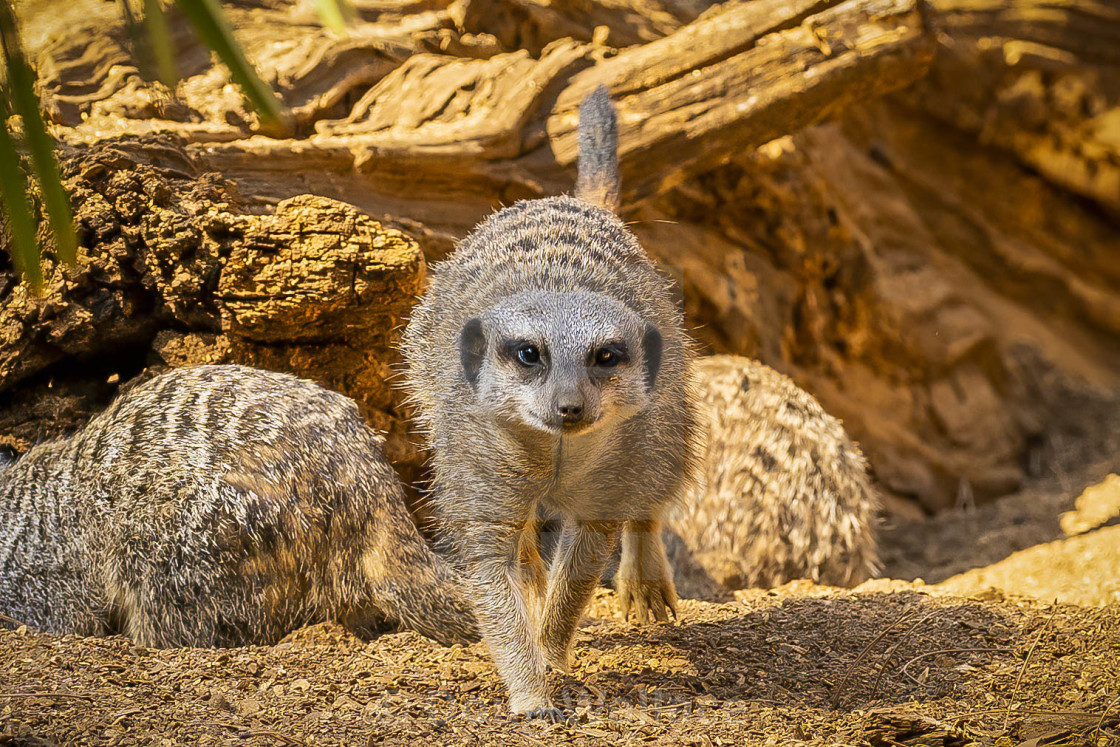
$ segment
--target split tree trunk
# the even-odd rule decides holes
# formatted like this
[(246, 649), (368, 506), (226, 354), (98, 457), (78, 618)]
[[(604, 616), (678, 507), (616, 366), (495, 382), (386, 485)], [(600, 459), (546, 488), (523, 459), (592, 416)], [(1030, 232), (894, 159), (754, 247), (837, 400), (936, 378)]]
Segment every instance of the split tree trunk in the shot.
[[(200, 66), (174, 102), (153, 94), (119, 72), (128, 65), (125, 50), (103, 40), (95, 53), (113, 66), (91, 67), (88, 50), (71, 37), (48, 45), (43, 53), (56, 118), (75, 138), (101, 140), (136, 126), (183, 135), (197, 164), (233, 179), (247, 196), (270, 202), (307, 192), (344, 199), (371, 213), (400, 216), (460, 235), (498, 203), (570, 190), (574, 179), (576, 109), (582, 97), (600, 82), (609, 86), (620, 111), (623, 205), (644, 199), (747, 150), (833, 115), (852, 102), (901, 88), (922, 75), (928, 66), (933, 41), (917, 0), (765, 0), (716, 6), (665, 37), (617, 51), (573, 19), (561, 26), (578, 38), (533, 38), (541, 52), (509, 47), (485, 30), (519, 8), (537, 8), (536, 4), (462, 1), (358, 27), (345, 39), (314, 29), (283, 9), (232, 12), (238, 33), (262, 69), (268, 71), (295, 114), (296, 138), (249, 137), (246, 115), (230, 97), (222, 78)], [(180, 35), (187, 59), (198, 56), (197, 43)], [(622, 38), (656, 33), (647, 25)], [(674, 24), (671, 17), (656, 26), (662, 33)], [(82, 84), (66, 76), (89, 77)]]

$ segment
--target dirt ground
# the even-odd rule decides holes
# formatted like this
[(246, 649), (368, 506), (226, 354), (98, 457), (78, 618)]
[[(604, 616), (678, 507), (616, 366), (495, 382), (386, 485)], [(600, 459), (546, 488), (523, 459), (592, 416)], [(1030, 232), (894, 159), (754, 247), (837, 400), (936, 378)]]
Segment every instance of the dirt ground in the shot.
[[(556, 702), (573, 715), (567, 724), (519, 721), (506, 716), (503, 689), (482, 645), (445, 648), (414, 633), (387, 634), (365, 642), (332, 624), (298, 630), (276, 646), (227, 650), (139, 648), (126, 639), (47, 635), (24, 629), (0, 631), (0, 744), (17, 745), (297, 745), (495, 744), (884, 745), (1035, 747), (1043, 745), (1120, 745), (1120, 605), (1116, 596), (1120, 539), (1114, 519), (1098, 513), (1100, 527), (1063, 539), (1061, 514), (1076, 509), (1089, 516), (1094, 506), (1074, 505), (1082, 486), (1058, 481), (987, 507), (891, 526), (885, 533), (886, 572), (946, 583), (876, 580), (850, 591), (797, 582), (774, 590), (739, 591), (729, 603), (684, 600), (679, 623), (639, 628), (615, 620), (613, 592), (601, 590), (579, 636), (572, 675), (553, 675)], [(1082, 605), (1044, 602), (1065, 588), (1081, 594)], [(1096, 553), (1097, 565), (1084, 563), (1085, 547)], [(1083, 589), (1069, 582), (1080, 573)]]
[(743, 593), (731, 604), (684, 601), (681, 622), (637, 630), (610, 619), (614, 595), (602, 592), (580, 637), (573, 676), (555, 676), (556, 700), (574, 714), (569, 725), (518, 721), (505, 716), (503, 691), (481, 645), (446, 649), (413, 633), (390, 634), (366, 643), (329, 624), (303, 629), (276, 646), (230, 650), (153, 650), (137, 648), (123, 638), (89, 639), (0, 631), (3, 660), (0, 719), (7, 744), (292, 744), (545, 744), (732, 744), (1011, 745), (1120, 743), (1117, 660), (1120, 655), (1120, 605), (1093, 609), (997, 599), (973, 600), (943, 595), (925, 587), (880, 580), (854, 593), (797, 584), (778, 590)]
[(1115, 458), (1099, 460), (1076, 475), (1053, 475), (1021, 491), (977, 508), (960, 509), (917, 521), (889, 521), (883, 535), (884, 577), (938, 583), (943, 589), (970, 595), (992, 587), (1009, 594), (1089, 606), (1120, 603), (1120, 500), (1120, 476), (1120, 461)]
[[(573, 717), (564, 725), (514, 720), (505, 713), (505, 693), (482, 645), (446, 648), (411, 632), (362, 641), (334, 624), (300, 629), (277, 645), (224, 650), (139, 648), (126, 639), (49, 635), (0, 623), (0, 745), (465, 745), (488, 744), (818, 745), (1027, 747), (1120, 744), (1120, 507), (1120, 481), (1093, 506), (1078, 505), (1084, 489), (1120, 471), (1115, 455), (1076, 475), (1053, 474), (1002, 500), (974, 507), (1041, 472), (1120, 452), (1110, 393), (1117, 386), (1120, 268), (1116, 251), (1116, 60), (1108, 4), (953, 2), (921, 3), (938, 18), (938, 50), (928, 78), (900, 97), (872, 103), (681, 184), (630, 215), (643, 241), (680, 269), (691, 316), (712, 351), (749, 354), (794, 374), (862, 441), (881, 484), (925, 499), (899, 505), (883, 531), (883, 579), (846, 591), (800, 583), (731, 595), (697, 585), (707, 599), (684, 600), (677, 623), (638, 628), (615, 619), (613, 593), (601, 590), (577, 641), (573, 673), (553, 676), (555, 699)], [(91, 295), (71, 297), (113, 316), (92, 334), (61, 334), (53, 322), (86, 318), (31, 305), (9, 327), (42, 323), (43, 360), (5, 382), (1, 396), (29, 403), (21, 426), (104, 404), (112, 388), (158, 356), (161, 361), (226, 331), (210, 286), (168, 281), (189, 234), (224, 248), (190, 253), (205, 277), (232, 251), (227, 226), (210, 221), (218, 182), (186, 172), (219, 172), (236, 183), (254, 209), (309, 192), (352, 200), (369, 215), (408, 217), (431, 260), (492, 206), (540, 187), (511, 180), (497, 150), (492, 161), (382, 158), (387, 129), (368, 116), (368, 95), (386, 76), (429, 70), (409, 60), (438, 47), (457, 82), (432, 86), (443, 97), (428, 111), (419, 92), (402, 86), (417, 133), (450, 127), (465, 112), (484, 122), (493, 56), (523, 64), (520, 24), (533, 38), (533, 55), (574, 28), (590, 49), (647, 41), (675, 30), (624, 11), (616, 28), (565, 21), (564, 3), (509, 3), (522, 9), (547, 6), (555, 28), (483, 9), (501, 5), (478, 1), (460, 29), (444, 2), (364, 3), (367, 14), (387, 13), (355, 68), (355, 41), (314, 31), (282, 2), (226, 3), (251, 56), (269, 65), (309, 134), (295, 145), (252, 134), (237, 93), (191, 41), (182, 101), (165, 101), (138, 83), (114, 2), (18, 0), (28, 51), (49, 62), (40, 81), (54, 128), (69, 142), (99, 141), (116, 131), (171, 133), (183, 143), (125, 138), (161, 166), (158, 189), (145, 187), (125, 150), (112, 157), (120, 172), (79, 169), (88, 187), (90, 241), (117, 275), (90, 275)], [(300, 337), (298, 324), (283, 345), (261, 338), (272, 366), (312, 365), (342, 373), (374, 415), (392, 410), (379, 359), (360, 377), (339, 350), (365, 359), (369, 342)], [(551, 104), (537, 95), (519, 122), (541, 129), (523, 137), (513, 128), (493, 141), (501, 147), (547, 149)], [(844, 45), (813, 24), (792, 21), (770, 40), (811, 31), (810, 46), (829, 58)], [(137, 222), (148, 192), (175, 198), (158, 222)], [(641, 38), (594, 40), (634, 24)], [(913, 514), (950, 506), (960, 483), (959, 506), (930, 519)], [(1049, 441), (1070, 432), (1076, 459)], [(68, 366), (83, 373), (80, 386), (56, 375)], [(352, 154), (336, 133), (352, 122)], [(437, 164), (425, 182), (416, 164)]]

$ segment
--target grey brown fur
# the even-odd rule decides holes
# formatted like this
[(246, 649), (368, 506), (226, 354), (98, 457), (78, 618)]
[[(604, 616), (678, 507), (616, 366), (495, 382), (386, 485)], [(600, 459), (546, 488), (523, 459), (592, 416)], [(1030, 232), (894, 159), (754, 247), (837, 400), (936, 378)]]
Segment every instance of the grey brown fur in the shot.
[(620, 181), (618, 172), (617, 127), (617, 116), (605, 87), (600, 86), (588, 96), (580, 111), (580, 120), (577, 133), (580, 163), (575, 190), (576, 197), (608, 210), (616, 211), (619, 203)]
[[(546, 664), (566, 670), (574, 631), (621, 532), (623, 554), (617, 582), (623, 609), (664, 619), (677, 602), (657, 523), (664, 509), (684, 492), (694, 456), (695, 414), (688, 381), (689, 344), (671, 288), (624, 225), (609, 210), (617, 190), (613, 107), (604, 88), (597, 90), (581, 106), (581, 152), (578, 196), (524, 201), (502, 210), (479, 225), (446, 261), (432, 268), (430, 289), (414, 311), (404, 337), (409, 384), (432, 450), (433, 504), (471, 586), (480, 627), (509, 693), (513, 712), (556, 717), (547, 689)], [(539, 555), (537, 520), (560, 517), (562, 529), (547, 574)]]
[(670, 524), (711, 577), (730, 588), (777, 585), (796, 578), (809, 578), (822, 583), (845, 586), (856, 584), (876, 574), (878, 561), (875, 527), (878, 500), (870, 484), (864, 458), (839, 421), (827, 414), (816, 400), (787, 377), (758, 362), (735, 356), (715, 356), (698, 359), (694, 367), (708, 439), (700, 480)]
[(364, 424), (352, 400), (295, 377), (236, 366), (208, 366), (171, 371), (130, 389), (74, 436), (34, 447), (0, 475), (0, 612), (45, 631), (101, 634), (120, 631), (146, 646), (225, 646), (273, 642), (300, 625), (334, 618), (361, 632), (392, 622), (449, 643), (475, 637), (472, 615), (449, 568), (431, 552), (411, 522), (397, 477), (382, 456), (380, 437)]

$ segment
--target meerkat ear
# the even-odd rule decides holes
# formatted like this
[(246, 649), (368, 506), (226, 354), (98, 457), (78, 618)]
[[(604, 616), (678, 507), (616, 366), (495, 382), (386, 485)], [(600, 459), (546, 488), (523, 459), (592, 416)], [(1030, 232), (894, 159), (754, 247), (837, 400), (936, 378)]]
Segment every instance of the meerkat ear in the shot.
[(662, 358), (662, 335), (653, 324), (647, 324), (642, 343), (647, 387), (652, 390), (658, 374)]
[(476, 317), (469, 320), (464, 326), (459, 338), (460, 360), (467, 380), (473, 388), (477, 387), (478, 375), (484, 358), (486, 342), (481, 319)]

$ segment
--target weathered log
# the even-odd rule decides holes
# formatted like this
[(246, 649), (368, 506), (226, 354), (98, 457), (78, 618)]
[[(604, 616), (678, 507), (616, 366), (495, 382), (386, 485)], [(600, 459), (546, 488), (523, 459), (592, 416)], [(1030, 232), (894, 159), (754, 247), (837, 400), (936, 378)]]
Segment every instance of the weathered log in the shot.
[[(638, 202), (746, 150), (834, 114), (854, 101), (903, 87), (925, 72), (933, 44), (917, 0), (760, 0), (714, 7), (691, 23), (662, 38), (618, 52), (603, 45), (602, 38), (553, 40), (535, 57), (527, 50), (503, 52), (497, 38), (482, 31), (477, 1), (403, 16), (395, 22), (360, 23), (348, 39), (297, 26), (277, 9), (238, 16), (247, 43), (295, 111), (298, 126), (316, 132), (298, 140), (247, 137), (250, 117), (233, 102), (221, 76), (202, 70), (179, 87), (181, 111), (169, 117), (169, 104), (133, 77), (125, 81), (91, 65), (73, 41), (57, 41), (42, 54), (52, 62), (45, 88), (73, 139), (101, 140), (136, 126), (134, 117), (145, 117), (144, 128), (176, 132), (185, 138), (197, 163), (232, 178), (248, 197), (271, 202), (305, 192), (343, 198), (372, 213), (401, 215), (460, 234), (497, 203), (569, 189), (574, 171), (576, 107), (584, 94), (600, 82), (608, 84), (619, 105), (624, 202)], [(102, 83), (74, 87), (64, 76), (82, 70)], [(680, 12), (641, 32), (646, 37), (671, 29)], [(96, 54), (120, 63), (110, 44)], [(271, 34), (267, 45), (248, 19)], [(526, 1), (522, 10), (537, 15), (545, 11)], [(475, 34), (458, 25), (468, 22), (480, 27)]]
[(765, 0), (717, 8), (670, 37), (625, 52), (575, 77), (558, 98), (547, 124), (553, 152), (561, 166), (573, 165), (576, 152), (574, 133), (578, 103), (589, 89), (604, 81), (619, 100), (623, 203), (633, 203), (723, 163), (733, 155), (808, 126), (842, 110), (847, 104), (906, 86), (926, 72), (932, 46), (916, 2), (834, 2)]
[[(1057, 3), (1044, 0), (935, 0), (936, 24), (952, 42), (940, 44), (934, 74), (907, 98), (908, 103), (965, 131), (978, 133), (985, 143), (1004, 149), (1051, 181), (1100, 204), (1114, 213), (1120, 213), (1120, 96), (1113, 82), (1120, 76), (1120, 5), (1108, 2)], [(962, 76), (969, 81), (970, 96), (958, 95)]]
[[(63, 161), (67, 187), (74, 199), (81, 245), (79, 268), (71, 269), (46, 260), (47, 289), (40, 298), (5, 273), (0, 316), (0, 389), (10, 405), (0, 411), (0, 435), (21, 446), (71, 430), (107, 403), (118, 387), (146, 367), (153, 372), (166, 365), (236, 362), (296, 373), (354, 397), (375, 427), (401, 434), (396, 410), (400, 397), (390, 388), (391, 364), (395, 357), (395, 332), (422, 284), (424, 263), (418, 244), (406, 234), (372, 220), (351, 206), (322, 197), (304, 196), (283, 201), (271, 215), (248, 214), (232, 185), (213, 175), (196, 175), (186, 155), (173, 144), (150, 142), (144, 158), (109, 145), (72, 154)], [(392, 456), (407, 462), (416, 456), (405, 440), (396, 438), (388, 445)]]
[(574, 131), (578, 102), (595, 84), (606, 83), (619, 104), (623, 202), (634, 203), (726, 160), (729, 156), (811, 124), (858, 99), (906, 86), (925, 71), (931, 46), (915, 1), (859, 2), (765, 0), (721, 7), (671, 35), (591, 65), (605, 50), (572, 42), (557, 41), (533, 61), (524, 51), (467, 61), (432, 55), (417, 55), (388, 76), (358, 103), (347, 120), (319, 122), (317, 133), (294, 150), (289, 142), (259, 139), (199, 146), (201, 162), (232, 176), (250, 193), (280, 197), (274, 176), (289, 160), (314, 155), (331, 161), (328, 173), (317, 173), (300, 187), (328, 194), (346, 193), (366, 210), (404, 214), (432, 225), (447, 224), (447, 204), (476, 206), (466, 221), (452, 214), (451, 225), (460, 231), (496, 202), (570, 189), (575, 152)]
[(467, 33), (491, 35), (504, 50), (524, 49), (537, 57), (550, 44), (562, 38), (568, 38), (583, 42), (595, 41), (616, 48), (646, 43), (671, 33), (692, 20), (711, 3), (707, 0), (612, 0), (608, 2), (577, 2), (559, 3), (546, 0), (461, 0), (448, 7), (458, 27)]

